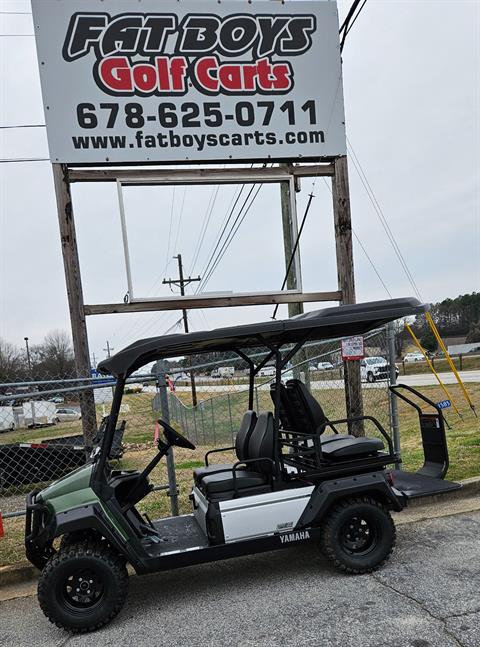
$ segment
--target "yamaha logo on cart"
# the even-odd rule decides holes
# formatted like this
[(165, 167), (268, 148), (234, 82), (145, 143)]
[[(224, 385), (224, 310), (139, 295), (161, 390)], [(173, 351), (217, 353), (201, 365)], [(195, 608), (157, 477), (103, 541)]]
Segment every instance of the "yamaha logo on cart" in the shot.
[(289, 543), (303, 540), (310, 539), (310, 535), (308, 531), (298, 531), (282, 535), (280, 535), (280, 539), (282, 543)]

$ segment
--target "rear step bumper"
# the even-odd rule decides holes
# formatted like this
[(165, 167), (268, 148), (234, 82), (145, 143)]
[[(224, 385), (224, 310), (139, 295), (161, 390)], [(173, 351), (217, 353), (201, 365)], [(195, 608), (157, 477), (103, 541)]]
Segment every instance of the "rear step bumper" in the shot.
[(440, 479), (418, 473), (411, 473), (400, 470), (396, 470), (392, 472), (394, 488), (400, 491), (409, 499), (413, 499), (436, 495), (454, 491), (462, 488), (461, 484)]

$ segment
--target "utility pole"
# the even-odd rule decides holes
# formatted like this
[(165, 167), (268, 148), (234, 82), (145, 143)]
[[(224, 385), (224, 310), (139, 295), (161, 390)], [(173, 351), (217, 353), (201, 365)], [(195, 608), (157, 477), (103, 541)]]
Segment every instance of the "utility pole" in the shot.
[[(111, 356), (111, 351), (115, 350), (114, 348), (110, 346), (108, 339), (106, 342), (106, 348), (103, 349), (103, 351), (107, 353), (107, 358), (110, 358)], [(115, 388), (116, 387), (112, 386), (112, 398), (113, 400), (115, 389)]]
[[(172, 257), (178, 261), (179, 279), (164, 279), (162, 284), (171, 286), (174, 285), (180, 288), (180, 292), (183, 297), (185, 294), (185, 287), (191, 283), (201, 281), (201, 277), (191, 278), (193, 277), (184, 278), (182, 258), (181, 254), (177, 254), (179, 255)], [(197, 406), (197, 397), (195, 379), (193, 370), (190, 371), (191, 384), (192, 402), (193, 406)], [(182, 309), (184, 329), (185, 333), (189, 332), (187, 309)]]
[[(77, 377), (83, 378), (90, 375), (90, 358), (80, 267), (77, 244), (73, 209), (68, 168), (65, 164), (52, 164), (54, 180), (61, 242), (70, 316)], [(93, 389), (88, 389), (79, 393), (83, 433), (86, 447), (91, 447), (97, 431), (96, 410)]]
[[(295, 253), (295, 257), (292, 263), (292, 255), (298, 236), (298, 226), (296, 212), (293, 207), (293, 197), (291, 193), (291, 183), (283, 180), (280, 184), (282, 221), (284, 246), (285, 269), (288, 273), (286, 279), (286, 290), (296, 290), (302, 288), (300, 250), (298, 245)], [(306, 386), (310, 388), (310, 376), (308, 364), (304, 363), (300, 369), (294, 369), (294, 377), (299, 380), (302, 372)], [(289, 318), (304, 313), (304, 307), (302, 302), (288, 303), (288, 314)], [(305, 349), (301, 349), (295, 356), (295, 362), (300, 363), (306, 361), (306, 353)]]
[(30, 338), (26, 337), (24, 339), (26, 347), (26, 351), (27, 361), (29, 373), (29, 379), (32, 379), (32, 369), (30, 352), (29, 347), (29, 339)]
[[(347, 158), (343, 156), (335, 159), (334, 166), (334, 175), (332, 179), (332, 190), (336, 248), (338, 287), (342, 294), (342, 305), (356, 303), (352, 235), (348, 171)], [(360, 361), (346, 361), (344, 365), (344, 375), (347, 417), (351, 418), (363, 416), (363, 397), (361, 384)], [(365, 435), (363, 420), (350, 425), (350, 433), (357, 436)]]
[(111, 356), (111, 351), (115, 350), (114, 348), (109, 345), (109, 341), (107, 339), (106, 344), (106, 348), (102, 349), (107, 353), (107, 358), (110, 358)]

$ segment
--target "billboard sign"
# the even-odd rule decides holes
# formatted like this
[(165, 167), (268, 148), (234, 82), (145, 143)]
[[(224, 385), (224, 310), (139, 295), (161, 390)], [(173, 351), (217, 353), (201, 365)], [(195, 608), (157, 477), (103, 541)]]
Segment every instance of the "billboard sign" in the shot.
[(51, 161), (66, 163), (185, 163), (214, 161), (318, 159), (346, 154), (343, 96), (336, 1), (322, 0), (255, 1), (179, 0), (32, 0), (35, 34)]

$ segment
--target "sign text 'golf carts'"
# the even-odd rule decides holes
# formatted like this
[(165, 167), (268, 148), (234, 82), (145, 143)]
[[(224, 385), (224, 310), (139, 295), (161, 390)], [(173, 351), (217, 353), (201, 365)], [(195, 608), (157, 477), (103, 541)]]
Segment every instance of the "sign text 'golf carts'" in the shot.
[(123, 0), (74, 0), (66, 3), (55, 0), (33, 0), (33, 11), (51, 162), (80, 163), (111, 162), (180, 162), (253, 159), (315, 159), (346, 154), (344, 114), (336, 3), (320, 0), (279, 3), (263, 0), (251, 2), (204, 0), (199, 13), (199, 2), (140, 0), (134, 3)]
[(355, 336), (347, 339), (343, 339), (341, 343), (342, 353), (342, 360), (347, 361), (360, 360), (364, 358), (364, 340), (363, 336)]

